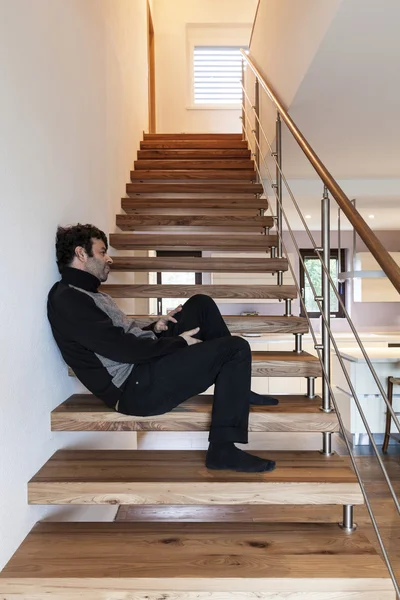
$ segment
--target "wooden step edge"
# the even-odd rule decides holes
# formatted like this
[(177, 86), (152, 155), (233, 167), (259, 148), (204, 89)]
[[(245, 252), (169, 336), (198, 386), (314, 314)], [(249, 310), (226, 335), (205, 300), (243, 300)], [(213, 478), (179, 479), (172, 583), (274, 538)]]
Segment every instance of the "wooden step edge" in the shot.
[(256, 180), (256, 171), (250, 170), (221, 169), (217, 170), (207, 169), (188, 169), (184, 170), (172, 169), (154, 169), (146, 170), (141, 170), (131, 171), (130, 178), (132, 182), (141, 181), (147, 181), (161, 180), (172, 181), (176, 180), (193, 181), (201, 180), (208, 181), (217, 181), (221, 180), (232, 181), (236, 180), (252, 182)]
[[(51, 427), (52, 431), (188, 431), (208, 431), (210, 427), (213, 395), (196, 396), (186, 401), (168, 413), (151, 417), (126, 416), (106, 406), (101, 400), (90, 394), (76, 394), (65, 401), (51, 412)], [(320, 410), (322, 400), (318, 397), (312, 400), (300, 395), (288, 396), (276, 395), (279, 405), (272, 407), (251, 406), (248, 432), (300, 432), (304, 433), (319, 432), (339, 432), (339, 425), (336, 413), (325, 413)]]
[[(311, 377), (318, 378), (322, 377), (322, 368), (318, 358), (306, 352), (298, 353), (291, 351), (256, 351), (252, 350), (252, 377)], [(68, 373), (71, 377), (75, 375), (72, 369), (68, 367)]]
[[(334, 523), (233, 523), (205, 521), (199, 523), (121, 522), (42, 522), (36, 524), (0, 574), (3, 600), (59, 597), (61, 588), (63, 600), (111, 598), (118, 597), (153, 600), (219, 600), (233, 598), (240, 600), (283, 598), (300, 598), (317, 600), (396, 600), (393, 586), (384, 563), (361, 528), (349, 537)], [(106, 554), (98, 551), (102, 548), (107, 548)]]
[[(230, 332), (237, 334), (250, 332), (264, 334), (284, 333), (301, 334), (306, 334), (309, 332), (307, 319), (302, 317), (290, 317), (274, 315), (243, 316), (239, 315), (230, 316), (228, 315), (223, 315), (224, 320)], [(136, 322), (137, 326), (142, 328), (157, 320), (160, 317), (156, 315), (128, 315), (128, 317)]]
[(162, 285), (154, 284), (106, 284), (101, 286), (100, 290), (105, 293), (115, 298), (189, 298), (194, 295), (199, 294), (203, 294), (213, 298), (226, 299), (242, 299), (245, 301), (257, 299), (294, 299), (298, 296), (296, 286), (286, 285), (279, 286), (273, 285), (195, 285), (166, 284)]
[(188, 133), (183, 132), (179, 133), (144, 133), (143, 140), (160, 140), (164, 139), (171, 140), (183, 140), (187, 139), (188, 140), (192, 139), (197, 140), (216, 140), (220, 139), (225, 140), (243, 140), (242, 134), (238, 133)]
[(113, 256), (112, 272), (161, 272), (192, 271), (206, 273), (274, 273), (278, 271), (286, 272), (288, 269), (288, 261), (285, 259), (248, 259), (202, 258), (180, 257), (173, 258), (155, 257), (135, 257)]

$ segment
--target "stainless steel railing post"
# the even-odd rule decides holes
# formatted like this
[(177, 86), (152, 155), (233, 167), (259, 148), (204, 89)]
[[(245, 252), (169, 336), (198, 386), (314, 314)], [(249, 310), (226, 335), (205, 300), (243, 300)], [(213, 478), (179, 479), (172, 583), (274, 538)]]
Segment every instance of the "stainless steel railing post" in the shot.
[(257, 180), (260, 181), (260, 128), (260, 94), (259, 81), (256, 77), (255, 84), (254, 97), (255, 97), (254, 101), (255, 123), (255, 136), (256, 142), (255, 155), (255, 159), (257, 174)]
[(343, 522), (339, 523), (339, 527), (348, 533), (352, 533), (357, 529), (357, 525), (354, 522), (354, 505), (343, 505)]
[(322, 201), (321, 221), (323, 260), (327, 270), (323, 270), (322, 275), (322, 297), (323, 299), (322, 306), (324, 317), (322, 325), (322, 347), (323, 345), (322, 356), (326, 375), (323, 379), (322, 404), (321, 409), (325, 412), (331, 412), (330, 386), (331, 380), (330, 356), (331, 352), (331, 347), (329, 331), (330, 327), (330, 283), (328, 274), (330, 271), (330, 201), (327, 188), (325, 185)]
[[(276, 209), (278, 236), (277, 258), (282, 258), (282, 184), (282, 124), (279, 111), (277, 112), (276, 127), (276, 200)], [(277, 285), (283, 285), (283, 271), (277, 271)]]

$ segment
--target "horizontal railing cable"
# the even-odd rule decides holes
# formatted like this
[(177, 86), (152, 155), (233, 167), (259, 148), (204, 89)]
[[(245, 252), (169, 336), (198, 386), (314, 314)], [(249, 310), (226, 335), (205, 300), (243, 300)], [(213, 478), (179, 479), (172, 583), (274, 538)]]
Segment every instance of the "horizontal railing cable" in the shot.
[[(306, 223), (302, 213), (292, 191), (289, 186), (280, 166), (277, 161), (270, 142), (262, 127), (259, 119), (253, 108), (253, 113), (257, 119), (266, 142), (270, 151), (271, 156), (275, 163), (280, 173), (298, 214), (304, 224), (306, 231), (313, 246), (314, 251), (320, 261), (322, 269), (327, 276), (330, 284), (352, 332), (376, 384), (397, 429), (400, 433), (400, 422), (394, 410), (387, 397), (387, 393), (384, 389), (362, 341), (346, 308), (345, 304), (336, 287), (329, 270), (322, 259), (320, 250), (319, 250), (314, 238)], [(273, 183), (272, 176), (264, 157), (264, 162), (270, 177), (271, 184)], [(251, 106), (252, 104), (246, 90), (242, 87), (245, 95)], [(260, 155), (262, 155), (260, 146), (255, 138), (256, 143), (259, 149)], [(278, 201), (276, 191), (272, 185), (271, 186), (275, 193), (276, 197)], [(261, 174), (259, 179), (262, 181)]]
[[(400, 589), (395, 576), (391, 562), (386, 550), (373, 509), (363, 482), (362, 477), (349, 441), (346, 434), (344, 424), (337, 403), (334, 392), (323, 363), (321, 350), (316, 348), (320, 362), (322, 367), (323, 375), (328, 385), (330, 396), (331, 396), (348, 453), (355, 473), (357, 477), (370, 518), (383, 556), (395, 589), (398, 598), (400, 598)], [(305, 315), (312, 337), (315, 346), (318, 346), (318, 342), (313, 325), (304, 301), (300, 292), (300, 287), (296, 278), (296, 274), (285, 243), (282, 236), (281, 240), (284, 251), (288, 261), (288, 265)], [(265, 194), (268, 198), (268, 194), (264, 186), (259, 167), (256, 164), (256, 168), (264, 189)], [(270, 174), (269, 168), (266, 165), (264, 157), (260, 151), (260, 155)], [(272, 217), (276, 219), (270, 206), (269, 207)], [(287, 224), (287, 218), (283, 209), (282, 211)], [(247, 134), (247, 129), (244, 124), (244, 129)], [(247, 111), (244, 109), (247, 118)]]
[[(386, 469), (380, 455), (374, 439), (357, 394), (352, 383), (351, 378), (346, 369), (338, 347), (332, 331), (322, 309), (322, 302), (318, 300), (318, 296), (307, 268), (302, 257), (292, 229), (291, 228), (286, 213), (279, 199), (277, 194), (275, 194), (280, 207), (297, 254), (302, 265), (306, 276), (325, 325), (327, 326), (329, 334), (331, 340), (344, 375), (348, 384), (362, 420), (377, 458), (379, 464), (391, 494), (393, 500), (397, 510), (400, 514), (400, 505)], [(273, 179), (269, 168), (261, 151), (261, 148), (259, 148), (262, 160), (269, 176), (271, 184)], [(263, 186), (263, 182), (259, 167), (257, 167), (258, 172)], [(246, 108), (243, 107), (247, 119), (249, 119)], [(317, 348), (319, 358), (322, 363), (321, 357)], [(258, 144), (257, 140), (255, 139), (256, 144)], [(247, 134), (246, 126), (245, 130)]]

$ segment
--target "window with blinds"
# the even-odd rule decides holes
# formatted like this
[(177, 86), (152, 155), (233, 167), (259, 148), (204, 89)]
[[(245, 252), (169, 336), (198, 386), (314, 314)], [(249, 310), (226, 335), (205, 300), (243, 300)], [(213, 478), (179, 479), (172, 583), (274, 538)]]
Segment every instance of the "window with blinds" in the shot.
[(220, 104), (225, 105), (229, 104), (236, 105), (240, 105), (242, 100), (241, 77), (242, 79), (242, 57), (240, 51), (240, 47), (220, 46), (194, 46), (194, 104), (209, 104), (213, 105)]

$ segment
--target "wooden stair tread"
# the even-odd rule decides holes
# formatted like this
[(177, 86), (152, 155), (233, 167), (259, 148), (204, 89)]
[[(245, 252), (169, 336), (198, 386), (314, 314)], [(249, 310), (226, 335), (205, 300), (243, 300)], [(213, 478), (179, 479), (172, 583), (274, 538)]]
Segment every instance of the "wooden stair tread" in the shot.
[(214, 170), (208, 169), (189, 169), (185, 170), (173, 169), (165, 169), (163, 170), (152, 169), (148, 170), (141, 170), (131, 171), (130, 177), (131, 181), (152, 180), (238, 180), (246, 180), (250, 182), (256, 180), (256, 170), (228, 169), (225, 170), (221, 169)]
[(216, 471), (205, 468), (205, 451), (153, 450), (58, 450), (28, 483), (29, 504), (183, 504), (187, 505), (206, 504), (352, 504), (363, 504), (363, 498), (357, 479), (344, 458), (335, 455), (327, 457), (318, 452), (275, 452), (256, 452), (259, 456), (275, 460), (278, 466), (274, 471), (266, 473), (240, 473), (232, 471)]
[(134, 257), (112, 256), (113, 260), (112, 271), (133, 271), (164, 272), (171, 271), (220, 272), (224, 273), (229, 272), (237, 273), (242, 272), (250, 273), (248, 272), (272, 273), (278, 270), (284, 271), (288, 271), (288, 263), (287, 259), (254, 258), (225, 258), (213, 257), (209, 258), (201, 257)]
[[(306, 318), (300, 317), (289, 317), (273, 315), (246, 316), (238, 315), (231, 316), (223, 315), (224, 320), (231, 333), (244, 333), (248, 332), (265, 333), (302, 333), (308, 333), (308, 324)], [(159, 318), (155, 315), (128, 315), (128, 317), (134, 320), (139, 327), (143, 328)]]
[(35, 525), (0, 575), (2, 598), (9, 600), (15, 597), (26, 598), (58, 597), (62, 588), (63, 600), (111, 598), (125, 598), (155, 600), (221, 600), (235, 597), (240, 600), (305, 597), (314, 600), (350, 600), (395, 600), (393, 587), (384, 563), (360, 529), (349, 537), (334, 524), (226, 523), (133, 523), (129, 522), (71, 523), (40, 522)]
[(278, 235), (242, 234), (229, 235), (221, 236), (204, 234), (182, 235), (149, 233), (145, 234), (115, 233), (109, 235), (110, 246), (119, 249), (151, 249), (155, 250), (160, 249), (176, 251), (188, 249), (197, 250), (224, 250), (236, 252), (243, 251), (266, 251), (272, 246), (276, 246), (278, 242)]
[(134, 170), (163, 170), (167, 169), (171, 170), (204, 169), (216, 170), (233, 169), (240, 169), (254, 171), (254, 161), (249, 159), (244, 159), (240, 158), (234, 159), (225, 159), (216, 158), (212, 159), (155, 159), (140, 159), (134, 162)]
[(272, 217), (264, 216), (243, 216), (227, 215), (223, 216), (185, 215), (142, 215), (120, 214), (116, 216), (116, 226), (126, 231), (141, 229), (145, 227), (150, 229), (154, 228), (158, 230), (161, 228), (185, 230), (189, 228), (207, 228), (206, 231), (211, 230), (229, 229), (230, 230), (251, 229), (260, 230), (273, 227), (274, 221)]
[(247, 149), (235, 148), (237, 149), (155, 149), (139, 150), (137, 154), (138, 160), (177, 159), (187, 160), (198, 159), (230, 159), (234, 158), (243, 159), (251, 159), (251, 150)]
[(196, 294), (203, 294), (214, 298), (257, 299), (294, 299), (297, 295), (296, 286), (286, 285), (279, 286), (275, 285), (219, 285), (165, 284), (108, 284), (100, 286), (101, 291), (115, 298), (188, 298)]
[(143, 138), (145, 140), (160, 140), (164, 139), (169, 140), (180, 140), (178, 139), (188, 140), (192, 139), (197, 140), (216, 140), (220, 139), (233, 140), (242, 140), (242, 134), (238, 133), (144, 133)]
[(126, 194), (135, 194), (140, 193), (144, 194), (153, 193), (159, 193), (164, 194), (168, 193), (179, 194), (195, 193), (206, 194), (225, 194), (242, 195), (243, 193), (250, 194), (263, 194), (263, 185), (249, 182), (223, 182), (225, 181), (210, 182), (206, 181), (202, 182), (169, 182), (165, 181), (161, 182), (138, 182), (126, 184)]
[[(140, 417), (123, 415), (108, 407), (100, 400), (91, 394), (75, 394), (52, 411), (51, 416), (52, 431), (208, 431), (210, 426), (213, 395), (199, 395), (189, 399), (167, 414), (150, 417)], [(278, 396), (279, 402), (277, 406), (264, 407), (252, 406), (250, 410), (249, 431), (254, 432), (280, 432), (303, 432), (326, 431), (335, 432), (339, 430), (338, 420), (335, 413), (325, 413), (320, 410), (321, 398), (316, 398), (312, 400), (299, 395)]]
[(205, 209), (212, 210), (211, 215), (220, 216), (235, 215), (238, 210), (241, 215), (245, 211), (246, 217), (250, 214), (255, 215), (255, 211), (268, 208), (268, 199), (258, 198), (252, 195), (250, 196), (225, 197), (216, 198), (212, 195), (201, 195), (197, 194), (192, 198), (187, 195), (171, 197), (167, 194), (157, 197), (158, 195), (152, 197), (139, 194), (131, 198), (121, 198), (121, 207), (125, 212), (130, 213), (138, 209), (145, 209), (146, 212), (152, 209), (161, 209), (165, 210), (180, 209), (180, 214), (191, 214), (187, 212), (197, 210), (199, 215), (203, 215)]
[(149, 149), (226, 149), (231, 149), (238, 148), (248, 150), (248, 143), (239, 139), (207, 139), (203, 140), (199, 139), (165, 140), (145, 140), (140, 142), (140, 150)]
[[(286, 351), (275, 352), (267, 351), (252, 351), (252, 377), (322, 377), (322, 369), (318, 358), (305, 352), (298, 354), (294, 352)], [(69, 369), (70, 375), (74, 375), (73, 371)]]

